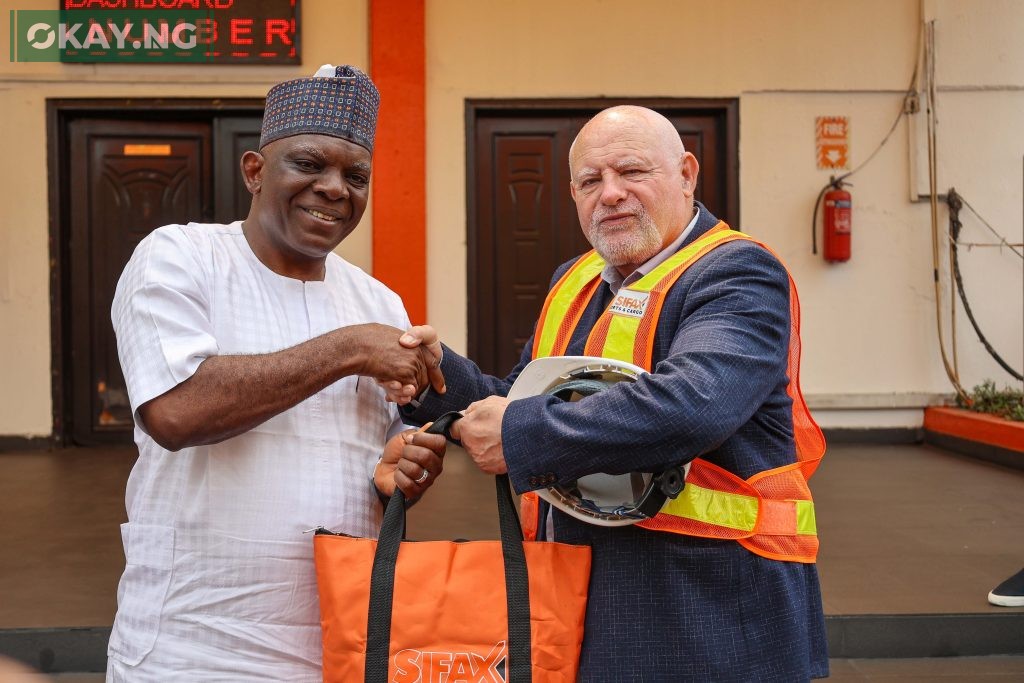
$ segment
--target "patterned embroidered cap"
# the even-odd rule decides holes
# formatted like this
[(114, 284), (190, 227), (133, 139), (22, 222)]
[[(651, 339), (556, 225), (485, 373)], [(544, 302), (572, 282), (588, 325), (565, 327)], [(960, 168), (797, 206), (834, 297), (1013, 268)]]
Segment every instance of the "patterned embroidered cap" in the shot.
[(346, 65), (335, 67), (326, 64), (312, 77), (289, 80), (272, 87), (267, 95), (259, 145), (260, 149), (271, 142), (289, 136), (311, 133), (343, 138), (373, 151), (376, 122), (379, 105), (379, 92), (368, 76), (357, 68)]

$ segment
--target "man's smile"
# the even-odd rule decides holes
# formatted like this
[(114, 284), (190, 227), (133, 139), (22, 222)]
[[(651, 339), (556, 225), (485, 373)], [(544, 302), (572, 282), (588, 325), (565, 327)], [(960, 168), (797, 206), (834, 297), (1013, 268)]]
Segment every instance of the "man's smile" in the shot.
[(309, 208), (303, 208), (303, 210), (314, 217), (324, 221), (331, 222), (337, 221), (340, 217), (336, 215), (315, 209)]

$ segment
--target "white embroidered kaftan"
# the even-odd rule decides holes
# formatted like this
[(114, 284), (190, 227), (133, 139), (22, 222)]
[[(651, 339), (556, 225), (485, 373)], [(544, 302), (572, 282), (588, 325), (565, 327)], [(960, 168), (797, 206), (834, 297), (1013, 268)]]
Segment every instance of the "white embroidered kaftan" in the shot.
[(320, 632), (311, 535), (302, 533), (318, 525), (357, 536), (376, 536), (382, 510), (371, 483), (372, 469), (388, 437), (402, 428), (395, 409), (372, 379), (347, 377), (246, 433), (214, 445), (166, 451), (148, 436), (138, 418), (138, 407), (190, 377), (207, 356), (231, 354), (258, 354), (284, 349), (342, 326), (376, 321), (406, 330), (409, 322), (398, 295), (333, 253), (328, 257), (324, 282), (303, 282), (275, 274), (259, 261), (236, 224), (192, 224), (161, 227), (141, 242), (119, 281), (112, 310), (120, 358), (136, 420), (135, 439), (141, 453), (127, 484), (128, 523), (121, 527), (127, 562), (118, 590), (118, 609), (109, 646), (108, 680), (155, 681), (316, 681), (320, 679)]

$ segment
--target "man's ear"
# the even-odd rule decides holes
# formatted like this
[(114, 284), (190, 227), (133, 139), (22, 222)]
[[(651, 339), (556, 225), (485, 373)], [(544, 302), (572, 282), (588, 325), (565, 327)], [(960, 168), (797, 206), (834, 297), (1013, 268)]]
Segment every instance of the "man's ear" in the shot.
[(265, 158), (259, 152), (251, 151), (246, 151), (242, 156), (240, 162), (240, 168), (242, 175), (243, 181), (248, 191), (253, 195), (259, 194), (261, 189), (263, 172), (265, 165)]
[(574, 183), (570, 180), (569, 185), (571, 198), (575, 201), (576, 201), (576, 189)]
[(680, 165), (680, 171), (684, 193), (689, 197), (693, 197), (695, 191), (699, 170), (699, 165), (694, 155), (688, 151), (683, 153)]

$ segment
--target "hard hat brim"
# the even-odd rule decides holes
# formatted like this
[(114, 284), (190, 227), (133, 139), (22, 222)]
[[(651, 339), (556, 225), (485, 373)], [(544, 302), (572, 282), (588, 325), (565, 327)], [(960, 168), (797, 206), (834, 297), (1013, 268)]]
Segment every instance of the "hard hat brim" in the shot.
[[(538, 496), (563, 512), (588, 523), (603, 526), (626, 526), (648, 518), (633, 508), (650, 486), (654, 475), (647, 473), (616, 475), (596, 473), (579, 478), (572, 487), (556, 486), (536, 490)], [(508, 395), (509, 400), (554, 393), (560, 385), (565, 385), (580, 377), (600, 377), (608, 387), (619, 381), (634, 381), (646, 372), (643, 368), (627, 362), (604, 358), (585, 356), (556, 356), (536, 359), (527, 365), (515, 381)]]

